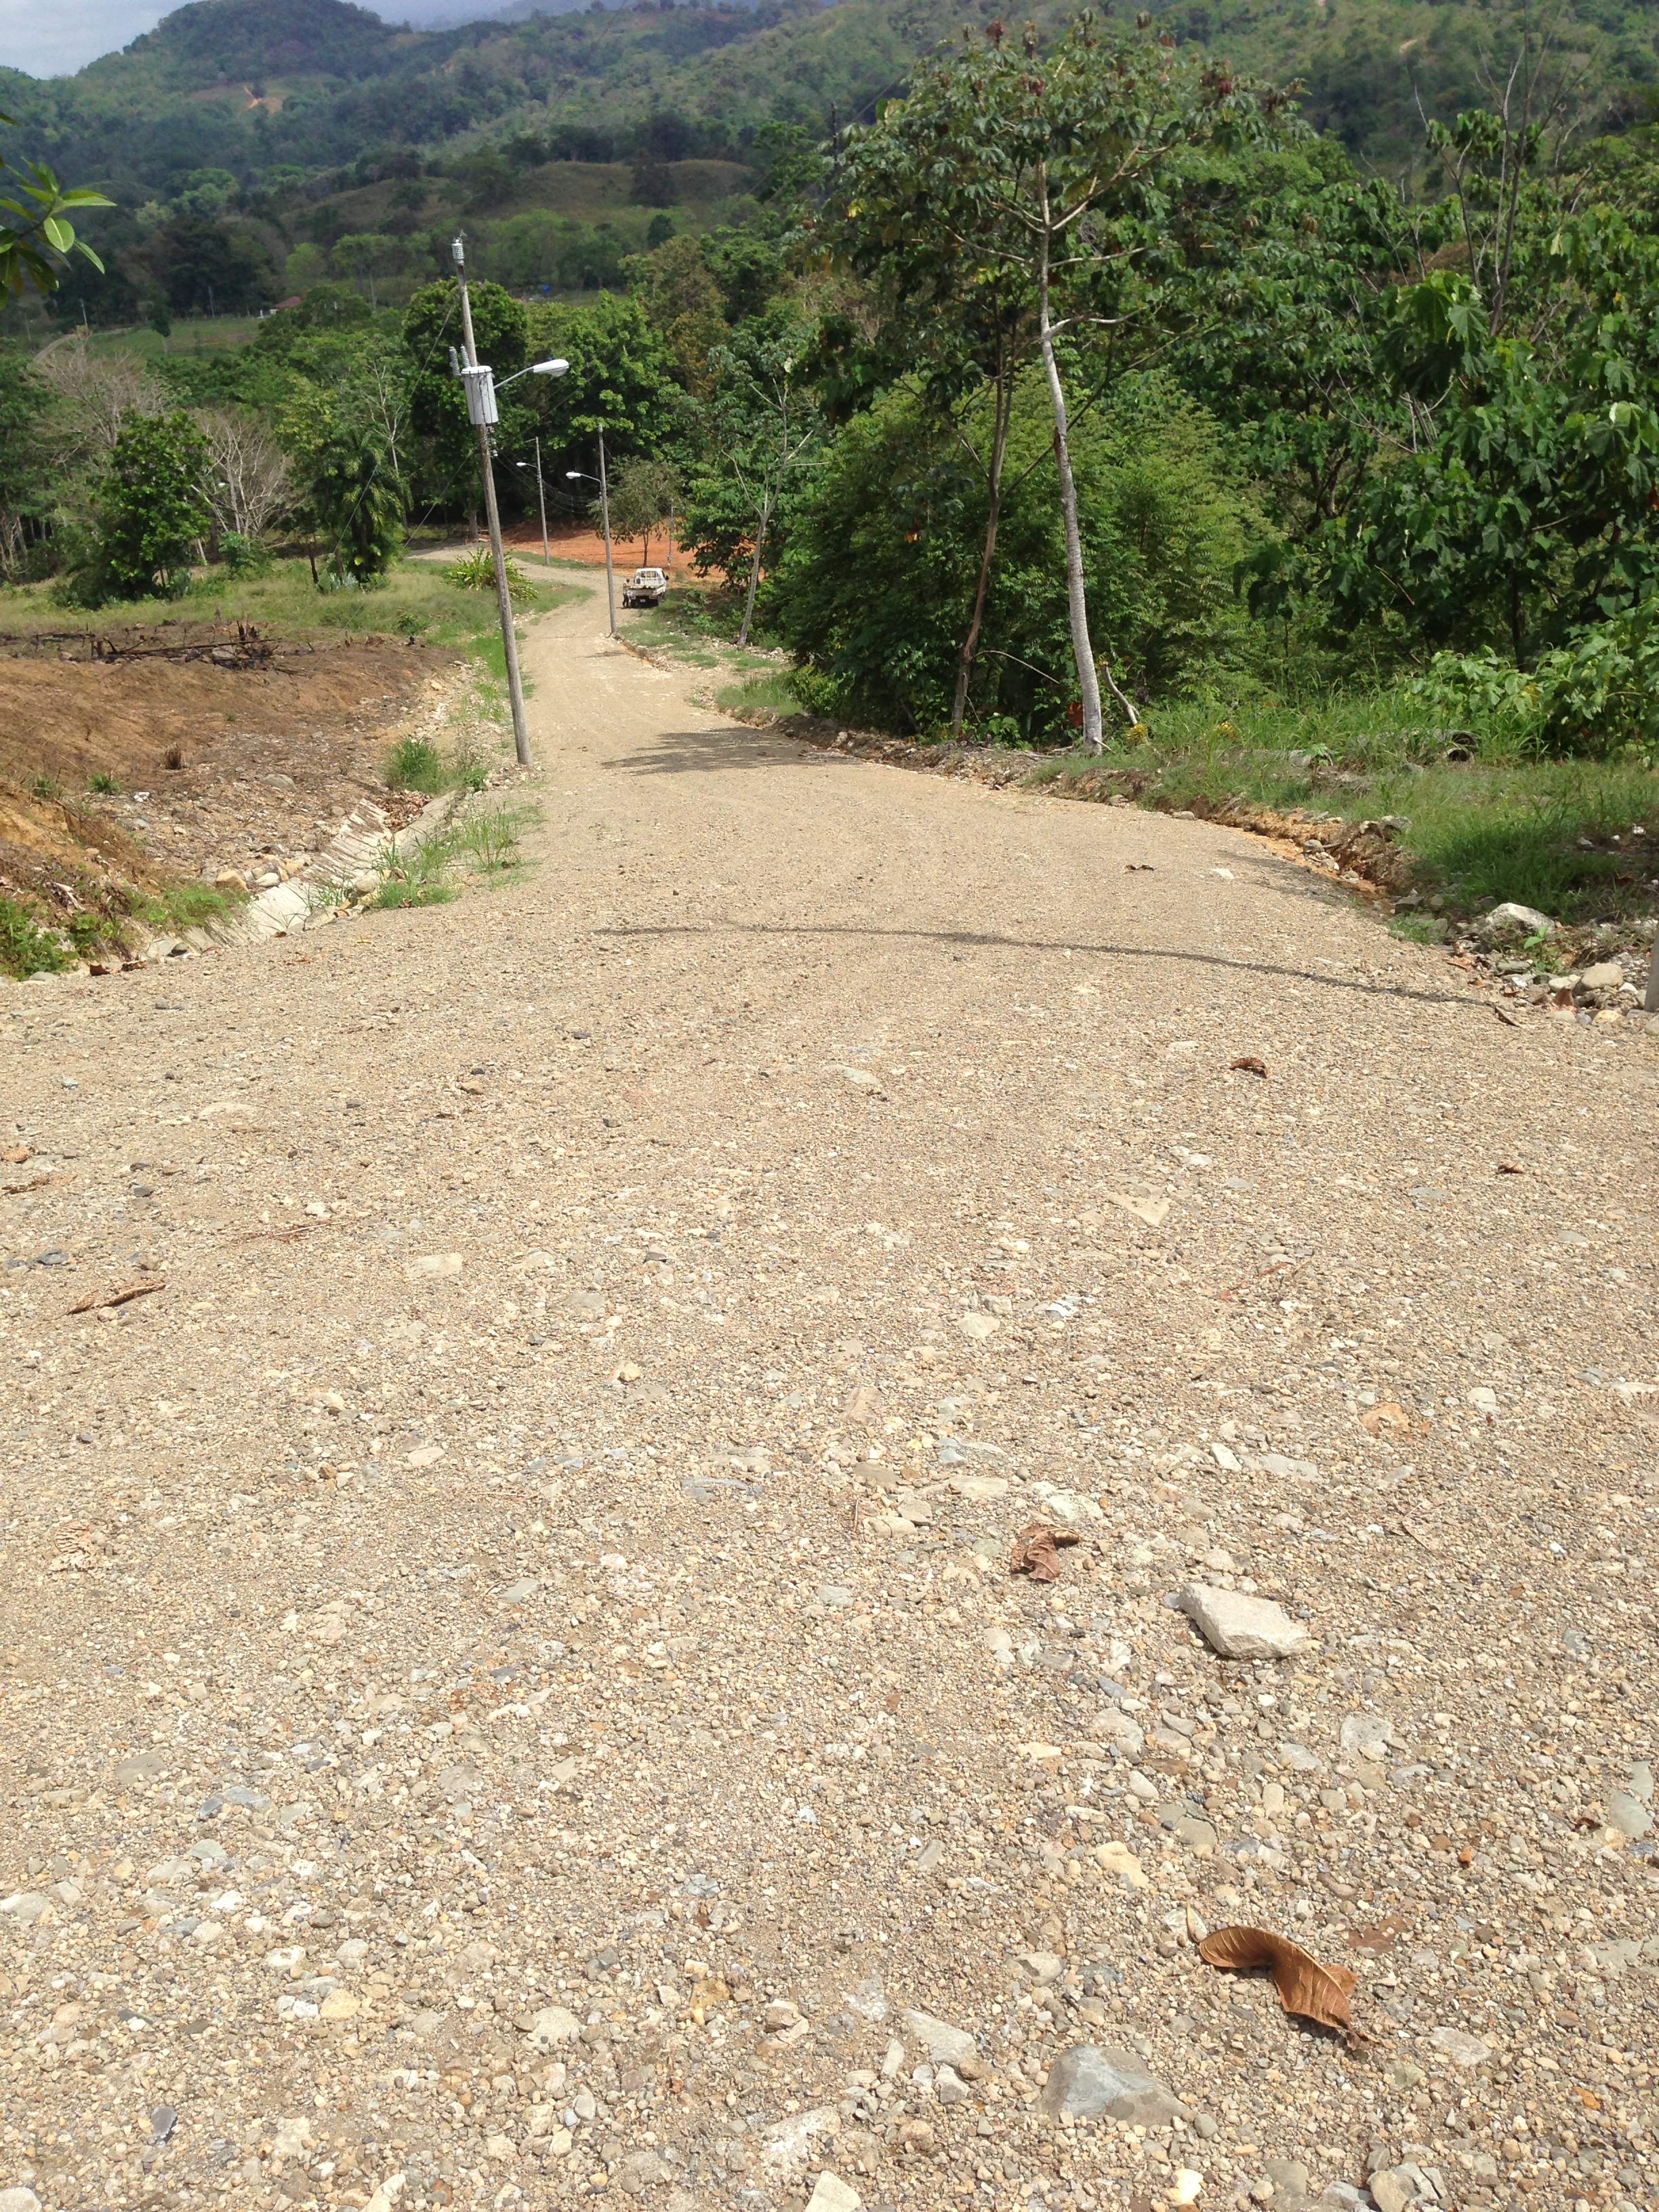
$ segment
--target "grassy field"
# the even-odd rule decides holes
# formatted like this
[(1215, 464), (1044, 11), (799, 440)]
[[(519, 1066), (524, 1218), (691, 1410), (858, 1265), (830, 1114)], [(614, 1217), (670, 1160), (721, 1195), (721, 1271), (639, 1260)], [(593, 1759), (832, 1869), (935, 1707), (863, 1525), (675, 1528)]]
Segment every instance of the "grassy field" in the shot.
[[(998, 748), (985, 754), (1029, 788), (1103, 802), (1118, 799), (1165, 811), (1224, 812), (1241, 807), (1268, 817), (1302, 815), (1346, 824), (1387, 817), (1401, 883), (1421, 900), (1421, 920), (1401, 919), (1401, 928), (1431, 929), (1441, 913), (1451, 927), (1507, 900), (1530, 906), (1568, 925), (1613, 924), (1637, 935), (1659, 904), (1659, 775), (1627, 761), (1519, 757), (1463, 744), (1428, 724), (1420, 702), (1399, 687), (1301, 705), (1232, 709), (1182, 704), (1158, 708), (1147, 737), (1134, 744), (1109, 727), (1104, 756)], [(801, 712), (787, 672), (774, 666), (716, 695), (728, 711), (787, 716)]]
[[(175, 322), (169, 337), (165, 338), (145, 324), (117, 330), (92, 331), (85, 340), (89, 358), (118, 356), (155, 362), (240, 346), (250, 341), (258, 329), (260, 318), (251, 316), (224, 316)], [(55, 336), (47, 344), (78, 342), (79, 331)]]
[[(198, 571), (183, 599), (122, 601), (90, 612), (58, 605), (48, 584), (0, 588), (0, 638), (45, 633), (85, 635), (136, 625), (250, 623), (273, 637), (306, 641), (371, 635), (411, 637), (425, 644), (475, 654), (502, 681), (506, 673), (493, 590), (461, 590), (446, 579), (441, 564), (424, 561), (404, 560), (375, 590), (320, 592), (313, 586), (306, 560), (277, 561), (264, 574), (234, 578), (220, 568)], [(533, 615), (564, 603), (582, 589), (574, 583), (544, 577), (527, 585), (520, 611)]]

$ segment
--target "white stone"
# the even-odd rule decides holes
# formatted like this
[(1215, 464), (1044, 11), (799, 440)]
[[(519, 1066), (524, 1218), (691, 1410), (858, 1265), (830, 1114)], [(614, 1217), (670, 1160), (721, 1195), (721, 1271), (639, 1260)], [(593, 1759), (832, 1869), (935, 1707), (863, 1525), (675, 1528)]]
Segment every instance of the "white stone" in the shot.
[(19, 2186), (0, 2191), (0, 2212), (40, 2212), (40, 2201), (32, 2190)]
[(407, 1279), (412, 1281), (425, 1279), (446, 1279), (459, 1276), (464, 1264), (463, 1255), (457, 1252), (419, 1255), (408, 1263), (405, 1271)]
[(551, 2051), (564, 2043), (575, 2041), (580, 2035), (581, 2021), (564, 2007), (555, 2005), (538, 2010), (526, 2034), (532, 2045), (539, 2051)]
[(1491, 2061), (1494, 2054), (1491, 2047), (1480, 2039), (1464, 2031), (1448, 2027), (1437, 2027), (1431, 2031), (1430, 2039), (1439, 2051), (1462, 2069), (1472, 2069)]
[(761, 2160), (768, 2173), (783, 2179), (791, 2179), (803, 2168), (815, 2139), (836, 2131), (840, 2118), (835, 2107), (813, 2108), (770, 2124), (764, 2130)]
[(978, 2051), (975, 2038), (968, 2032), (919, 2010), (910, 2009), (902, 2014), (902, 2023), (908, 2035), (927, 2050), (931, 2060), (956, 2067), (976, 2061)]
[(1515, 902), (1504, 902), (1494, 907), (1476, 924), (1475, 934), (1484, 941), (1512, 933), (1528, 936), (1553, 934), (1559, 926), (1554, 921), (1537, 910)]
[(1192, 1619), (1212, 1647), (1222, 1656), (1238, 1659), (1284, 1658), (1306, 1649), (1310, 1640), (1307, 1627), (1291, 1620), (1276, 1602), (1194, 1583), (1182, 1589), (1179, 1608)]
[(863, 2201), (859, 2192), (841, 2178), (826, 2169), (819, 2173), (811, 2197), (808, 2201), (807, 2212), (858, 2212)]
[(963, 1334), (976, 1341), (983, 1341), (995, 1334), (1000, 1324), (994, 1316), (981, 1311), (971, 1311), (957, 1316), (957, 1326)]
[(1351, 1712), (1344, 1717), (1340, 1726), (1340, 1742), (1342, 1752), (1375, 1762), (1382, 1760), (1395, 1741), (1392, 1729), (1382, 1716), (1371, 1713)]

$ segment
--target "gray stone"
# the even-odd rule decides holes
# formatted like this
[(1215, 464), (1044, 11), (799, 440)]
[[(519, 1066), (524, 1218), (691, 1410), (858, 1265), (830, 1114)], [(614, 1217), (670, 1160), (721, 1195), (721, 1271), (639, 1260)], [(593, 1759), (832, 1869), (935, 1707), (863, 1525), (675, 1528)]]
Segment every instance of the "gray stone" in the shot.
[(940, 2104), (947, 2106), (966, 2102), (972, 2094), (969, 2087), (950, 2065), (942, 2063), (937, 2068), (933, 2084), (935, 2098)]
[(1040, 1985), (1045, 1985), (1057, 1979), (1063, 1970), (1063, 1960), (1055, 1954), (1040, 1951), (1028, 1951), (1021, 1954), (1021, 1960), (1031, 1978)]
[(17, 1893), (0, 1902), (0, 1914), (17, 1925), (24, 1927), (31, 1926), (51, 1911), (51, 1899), (44, 1893)]
[(1104, 2114), (1127, 2124), (1155, 2127), (1185, 2114), (1181, 2102), (1166, 2086), (1146, 2073), (1134, 2055), (1119, 2051), (1085, 2044), (1073, 2047), (1054, 2058), (1042, 2097), (1042, 2109), (1050, 2118), (1092, 2118)]
[(1126, 1759), (1138, 1759), (1145, 1746), (1144, 1732), (1131, 1716), (1115, 1705), (1107, 1706), (1091, 1718), (1088, 1731), (1091, 1736), (1111, 1744)]
[(1627, 1790), (1618, 1790), (1610, 1793), (1607, 1803), (1607, 1823), (1628, 1839), (1633, 1841), (1646, 1836), (1652, 1825), (1651, 1814), (1633, 1794)]
[(1299, 2161), (1285, 2159), (1272, 2159), (1267, 2161), (1264, 2170), (1267, 2179), (1273, 2184), (1273, 2205), (1282, 2208), (1288, 2199), (1305, 2199), (1310, 2184), (1309, 2168)]
[(929, 2058), (936, 2064), (942, 2063), (956, 2067), (977, 2059), (977, 2044), (972, 2033), (918, 2010), (909, 2009), (902, 2014), (902, 2024), (908, 2037), (927, 2049)]
[(1370, 2177), (1370, 2190), (1378, 2212), (1407, 2212), (1407, 2208), (1418, 2201), (1414, 2173), (1405, 2168), (1382, 2168)]
[(1389, 1723), (1381, 1715), (1352, 1711), (1345, 1717), (1340, 1725), (1340, 1741), (1341, 1752), (1376, 1762), (1382, 1762), (1397, 1741)]
[(160, 1750), (146, 1749), (130, 1755), (118, 1762), (116, 1768), (117, 1784), (126, 1786), (146, 1784), (157, 1778), (166, 1771), (166, 1759)]
[(670, 2178), (673, 2169), (655, 2152), (647, 2149), (632, 2153), (623, 2159), (617, 2174), (617, 2184), (625, 2194), (641, 2196), (648, 2189)]
[(1581, 995), (1589, 996), (1617, 992), (1625, 981), (1624, 968), (1616, 961), (1595, 963), (1579, 973), (1575, 990)]
[(1474, 934), (1480, 942), (1489, 943), (1510, 936), (1553, 935), (1559, 926), (1553, 919), (1534, 909), (1515, 902), (1504, 902), (1494, 907), (1475, 924)]
[(1212, 1647), (1222, 1656), (1238, 1659), (1284, 1658), (1304, 1650), (1310, 1641), (1308, 1628), (1289, 1618), (1279, 1605), (1263, 1599), (1194, 1583), (1188, 1585), (1180, 1595), (1177, 1607), (1192, 1619)]
[(826, 1585), (819, 1588), (817, 1594), (818, 1602), (827, 1609), (837, 1610), (849, 1608), (854, 1602), (854, 1593), (845, 1586)]

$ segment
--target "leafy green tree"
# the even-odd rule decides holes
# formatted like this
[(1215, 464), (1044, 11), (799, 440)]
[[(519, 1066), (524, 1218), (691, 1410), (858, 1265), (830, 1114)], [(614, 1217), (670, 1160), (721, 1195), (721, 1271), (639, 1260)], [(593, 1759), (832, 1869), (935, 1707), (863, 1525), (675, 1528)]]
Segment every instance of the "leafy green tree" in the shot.
[(353, 275), (366, 275), (369, 283), (371, 311), (377, 307), (375, 278), (394, 265), (400, 254), (398, 241), (389, 235), (377, 233), (343, 234), (332, 246), (330, 257), (335, 267)]
[[(923, 386), (898, 387), (842, 428), (796, 503), (784, 548), (765, 585), (768, 621), (823, 683), (827, 704), (884, 726), (933, 731), (951, 714), (957, 669), (962, 580), (982, 541), (987, 481)], [(1214, 422), (1165, 378), (1133, 376), (1074, 425), (1073, 455), (1086, 580), (1099, 633), (1127, 687), (1143, 701), (1184, 696), (1244, 672), (1255, 640), (1232, 590), (1232, 570), (1251, 534), (1262, 527)], [(1038, 464), (1052, 447), (1052, 418), (1045, 384), (1035, 365), (1018, 381), (1012, 413), (1001, 545), (986, 610), (986, 646), (976, 665), (969, 717), (985, 735), (1047, 741), (1070, 738), (1074, 712), (1058, 477)], [(982, 446), (994, 433), (984, 410), (967, 424)]]
[(179, 412), (160, 416), (128, 416), (115, 441), (95, 501), (99, 539), (97, 557), (82, 586), (88, 598), (179, 598), (188, 586), (191, 557), (212, 519), (203, 486), (209, 458), (207, 442), (188, 415)]
[(52, 392), (33, 370), (21, 349), (15, 342), (0, 340), (0, 574), (11, 578), (22, 569), (31, 542), (41, 539), (52, 505), (52, 444), (46, 428)]
[(720, 284), (708, 262), (703, 239), (693, 234), (683, 234), (659, 243), (654, 251), (626, 264), (630, 290), (642, 304), (647, 319), (672, 356), (678, 380), (693, 395), (705, 396), (711, 386), (710, 354), (729, 334)]
[(185, 216), (161, 227), (145, 249), (146, 261), (173, 312), (179, 314), (242, 313), (270, 304), (277, 295), (274, 264), (268, 249), (253, 233), (228, 229), (210, 216)]
[(686, 541), (700, 569), (719, 566), (732, 581), (739, 572), (744, 576), (744, 602), (738, 642), (748, 643), (760, 576), (776, 527), (821, 450), (823, 426), (809, 383), (794, 374), (813, 338), (811, 328), (787, 312), (775, 311), (763, 321), (744, 325), (712, 358), (717, 380), (709, 413), (708, 456), (693, 479)]
[(1501, 640), (1516, 666), (1659, 590), (1659, 240), (1612, 209), (1591, 207), (1552, 230), (1550, 314), (1535, 338), (1492, 334), (1491, 307), (1465, 275), (1443, 270), (1401, 291), (1383, 347), (1397, 385), (1416, 410), (1418, 441), (1352, 512), (1332, 562), (1331, 587), (1345, 617), (1388, 615), (1427, 643), (1467, 649)]
[(385, 452), (349, 428), (339, 425), (306, 454), (308, 508), (326, 542), (325, 565), (334, 580), (367, 588), (378, 582), (398, 558), (404, 539), (401, 500), (395, 473)]
[[(1004, 43), (1000, 23), (989, 27), (985, 43), (921, 70), (905, 100), (888, 106), (877, 123), (849, 137), (848, 156), (881, 198), (877, 226), (896, 240), (911, 224), (933, 233), (932, 255), (955, 258), (954, 289), (990, 278), (1024, 288), (1036, 305), (1036, 344), (1050, 398), (1063, 526), (1071, 637), (1085, 745), (1097, 751), (1103, 740), (1099, 686), (1089, 623), (1063, 358), (1066, 340), (1093, 331), (1114, 333), (1150, 312), (1153, 277), (1176, 251), (1170, 221), (1170, 179), (1194, 146), (1264, 134), (1281, 97), (1231, 72), (1184, 58), (1144, 27), (1130, 38), (1104, 40), (1085, 14), (1046, 55), (1029, 27), (1018, 51)], [(850, 220), (861, 219), (857, 187), (847, 201)]]
[(525, 410), (523, 431), (503, 429), (501, 447), (527, 443), (530, 428), (538, 427), (545, 449), (557, 457), (556, 465), (592, 468), (592, 442), (602, 428), (610, 459), (618, 464), (632, 453), (661, 457), (685, 443), (694, 411), (675, 378), (673, 358), (637, 299), (604, 294), (589, 305), (538, 304), (528, 310), (534, 357), (558, 355), (570, 362), (567, 375), (556, 380), (526, 380), (544, 388), (532, 392)]
[[(101, 274), (105, 264), (91, 246), (77, 236), (70, 210), (112, 207), (115, 203), (87, 187), (63, 188), (51, 167), (27, 161), (13, 164), (0, 154), (0, 298), (21, 298), (27, 285), (44, 298), (58, 289), (71, 266), (71, 257), (77, 254)], [(0, 112), (0, 125), (15, 126), (14, 118)]]
[(634, 456), (623, 462), (610, 485), (610, 510), (613, 532), (625, 541), (637, 537), (642, 540), (641, 565), (649, 565), (650, 535), (666, 526), (680, 503), (682, 495), (679, 471), (669, 463), (644, 456)]

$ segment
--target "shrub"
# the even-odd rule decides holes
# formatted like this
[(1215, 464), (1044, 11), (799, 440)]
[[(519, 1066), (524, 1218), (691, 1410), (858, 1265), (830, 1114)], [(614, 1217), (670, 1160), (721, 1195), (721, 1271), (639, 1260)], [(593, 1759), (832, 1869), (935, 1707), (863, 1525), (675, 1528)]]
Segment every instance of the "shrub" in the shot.
[(15, 901), (0, 897), (0, 968), (19, 980), (38, 972), (58, 973), (70, 964), (70, 956), (56, 938), (41, 929), (31, 912)]
[[(493, 557), (489, 545), (482, 544), (443, 568), (445, 580), (459, 588), (493, 592), (496, 588)], [(510, 600), (519, 604), (533, 598), (533, 589), (528, 579), (509, 556), (503, 557)]]

